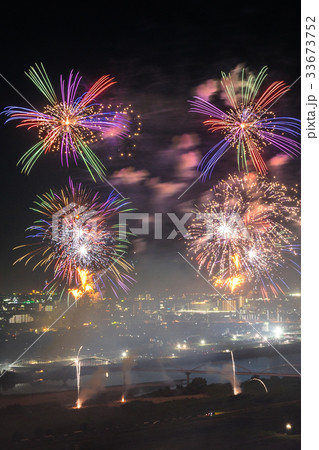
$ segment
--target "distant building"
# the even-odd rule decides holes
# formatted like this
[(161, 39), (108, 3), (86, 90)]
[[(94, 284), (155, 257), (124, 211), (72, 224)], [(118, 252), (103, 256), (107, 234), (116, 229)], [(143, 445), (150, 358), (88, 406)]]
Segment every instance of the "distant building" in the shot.
[(232, 312), (237, 312), (244, 307), (246, 302), (244, 297), (243, 296), (239, 296), (235, 298), (226, 298), (220, 299), (219, 304), (219, 308), (218, 306), (219, 311)]
[(246, 302), (245, 303), (245, 299), (244, 296), (240, 295), (242, 296), (239, 296), (238, 300), (237, 309), (242, 308), (243, 308)]
[(134, 299), (137, 301), (152, 301), (154, 300), (154, 296), (153, 298), (150, 293), (145, 293), (147, 294), (139, 294), (137, 298)]
[(211, 302), (208, 300), (204, 300), (202, 301), (195, 301), (191, 302), (190, 309), (196, 311), (202, 312), (206, 312), (210, 310), (211, 308)]
[(237, 299), (221, 299), (219, 305), (219, 311), (232, 312), (236, 312), (237, 306)]
[(29, 314), (16, 314), (9, 319), (9, 323), (12, 324), (18, 324), (32, 322), (34, 321), (33, 317)]

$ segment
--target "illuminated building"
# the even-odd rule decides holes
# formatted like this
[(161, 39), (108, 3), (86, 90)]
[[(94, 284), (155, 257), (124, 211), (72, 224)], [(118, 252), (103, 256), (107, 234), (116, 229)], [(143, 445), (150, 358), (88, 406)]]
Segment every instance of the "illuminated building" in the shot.
[(34, 320), (32, 316), (29, 314), (16, 314), (9, 319), (9, 323), (12, 324), (16, 324), (32, 322)]

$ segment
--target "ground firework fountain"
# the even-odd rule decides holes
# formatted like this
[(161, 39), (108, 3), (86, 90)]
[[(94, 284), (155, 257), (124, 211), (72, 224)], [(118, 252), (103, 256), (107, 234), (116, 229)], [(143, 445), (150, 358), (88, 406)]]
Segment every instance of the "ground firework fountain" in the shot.
[(81, 346), (78, 351), (77, 355), (77, 359), (75, 360), (76, 370), (77, 389), (77, 399), (76, 406), (78, 409), (82, 406), (80, 398), (80, 378), (81, 366), (81, 362), (79, 359), (80, 352), (82, 348), (82, 346)]
[(232, 378), (233, 394), (236, 395), (240, 394), (241, 390), (239, 386), (238, 385), (236, 378), (236, 370), (234, 357), (233, 352), (232, 350), (226, 350), (231, 354), (232, 364)]

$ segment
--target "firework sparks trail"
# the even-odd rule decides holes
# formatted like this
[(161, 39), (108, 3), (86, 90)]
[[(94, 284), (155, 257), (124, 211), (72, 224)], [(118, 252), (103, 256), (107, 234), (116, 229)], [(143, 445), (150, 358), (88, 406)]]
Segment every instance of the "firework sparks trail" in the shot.
[(68, 168), (72, 157), (76, 165), (81, 158), (94, 181), (93, 171), (97, 174), (99, 178), (103, 179), (105, 174), (105, 167), (90, 147), (95, 142), (109, 136), (126, 136), (129, 132), (127, 113), (118, 112), (112, 112), (109, 106), (106, 111), (102, 104), (96, 102), (96, 98), (116, 83), (109, 75), (105, 75), (98, 79), (89, 90), (80, 96), (76, 96), (82, 78), (78, 73), (74, 74), (72, 70), (67, 81), (60, 76), (61, 99), (59, 100), (43, 65), (36, 64), (25, 73), (45, 97), (49, 103), (40, 113), (38, 110), (12, 106), (6, 107), (3, 112), (8, 118), (6, 122), (16, 120), (20, 122), (16, 127), (27, 127), (28, 130), (37, 128), (39, 141), (22, 156), (18, 163), (23, 165), (22, 172), (29, 174), (39, 157), (49, 152), (59, 151), (62, 165), (66, 164)]
[(80, 394), (80, 388), (81, 370), (81, 362), (79, 358), (80, 352), (83, 346), (81, 346), (78, 351), (76, 360), (75, 361), (76, 371), (77, 389), (77, 397), (76, 408), (79, 409), (81, 408), (82, 404), (81, 405)]
[(221, 181), (211, 189), (211, 200), (197, 209), (196, 216), (188, 229), (187, 245), (189, 254), (195, 259), (200, 270), (204, 268), (214, 284), (234, 292), (247, 283), (253, 287), (258, 286), (263, 297), (268, 299), (270, 294), (276, 295), (283, 290), (286, 284), (282, 276), (283, 269), (289, 267), (298, 270), (298, 265), (294, 262), (294, 258), (297, 254), (296, 236), (290, 228), (299, 225), (299, 215), (300, 205), (296, 188), (289, 190), (286, 186), (276, 181), (268, 181), (261, 177), (254, 174), (247, 174), (242, 176), (231, 176), (225, 181)]
[(252, 378), (248, 381), (258, 381), (263, 387), (266, 393), (268, 393), (268, 389), (266, 385), (261, 379), (257, 378), (253, 377), (255, 378)]
[(290, 117), (276, 117), (269, 109), (271, 105), (277, 102), (290, 88), (282, 81), (273, 82), (263, 93), (259, 94), (260, 88), (267, 75), (267, 65), (260, 70), (256, 77), (250, 74), (246, 80), (244, 68), (242, 72), (239, 92), (235, 90), (233, 77), (222, 72), (222, 84), (230, 109), (224, 112), (214, 105), (199, 97), (193, 97), (196, 99), (190, 101), (191, 105), (190, 112), (202, 114), (210, 117), (204, 123), (212, 133), (218, 132), (222, 134), (223, 138), (209, 150), (200, 163), (199, 169), (203, 171), (203, 179), (209, 177), (219, 159), (231, 148), (236, 148), (238, 169), (248, 171), (248, 161), (251, 161), (257, 173), (264, 175), (267, 173), (267, 166), (261, 154), (265, 147), (272, 146), (292, 158), (300, 155), (300, 143), (294, 140), (300, 136), (300, 120)]
[(94, 287), (93, 274), (91, 274), (85, 269), (81, 269), (77, 268), (77, 271), (79, 279), (79, 287), (73, 288), (68, 291), (73, 295), (73, 297), (77, 300), (78, 300), (86, 294), (90, 295), (94, 293)]

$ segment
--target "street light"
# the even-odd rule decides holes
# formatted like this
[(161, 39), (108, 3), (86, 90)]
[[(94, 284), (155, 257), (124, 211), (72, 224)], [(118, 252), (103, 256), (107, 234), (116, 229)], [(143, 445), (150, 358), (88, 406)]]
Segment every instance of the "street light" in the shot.
[(286, 423), (285, 427), (288, 432), (292, 430), (292, 425), (290, 423)]

